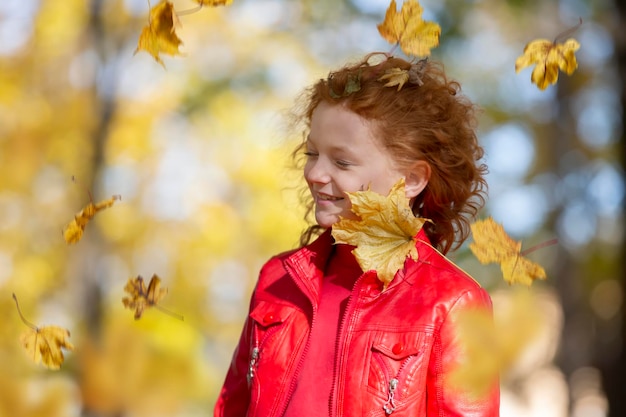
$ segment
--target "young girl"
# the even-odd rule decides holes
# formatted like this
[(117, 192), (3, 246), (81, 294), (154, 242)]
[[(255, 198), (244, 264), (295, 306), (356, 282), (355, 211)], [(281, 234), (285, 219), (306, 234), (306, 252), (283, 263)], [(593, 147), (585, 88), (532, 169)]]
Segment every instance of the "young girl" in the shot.
[[(304, 174), (312, 199), (308, 212), (314, 211), (316, 223), (303, 236), (303, 247), (270, 259), (263, 268), (251, 300), (250, 311), (215, 408), (215, 416), (309, 417), (330, 416), (497, 416), (499, 407), (498, 381), (493, 380), (493, 389), (479, 397), (448, 382), (450, 373), (467, 363), (454, 327), (459, 316), (470, 309), (492, 309), (488, 292), (442, 255), (457, 247), (468, 237), (470, 221), (484, 203), (486, 167), (479, 162), (483, 152), (476, 139), (474, 106), (459, 94), (459, 83), (447, 79), (441, 66), (424, 60), (414, 63), (384, 55), (381, 62), (374, 63), (372, 55), (332, 73), (309, 88), (302, 114), (307, 124), (306, 139), (296, 152), (305, 154)], [(355, 219), (347, 193), (368, 189), (385, 196), (402, 177), (415, 216), (430, 219), (415, 237), (418, 260), (408, 258), (385, 290), (375, 271), (363, 271), (352, 254), (353, 246), (334, 243), (331, 233), (333, 225), (343, 218)], [(391, 82), (385, 74), (407, 74), (404, 84)], [(308, 244), (317, 231), (322, 234)]]

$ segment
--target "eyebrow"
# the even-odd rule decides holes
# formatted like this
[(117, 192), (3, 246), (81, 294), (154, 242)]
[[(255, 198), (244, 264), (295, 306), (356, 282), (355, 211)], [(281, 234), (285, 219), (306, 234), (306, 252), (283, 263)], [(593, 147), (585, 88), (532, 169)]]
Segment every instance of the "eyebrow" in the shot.
[[(349, 152), (350, 150), (348, 147), (342, 146), (331, 145), (330, 147), (330, 151), (341, 152)], [(307, 134), (307, 136), (305, 142), (308, 142), (314, 145), (315, 146), (316, 145), (314, 140), (312, 140), (310, 134)]]

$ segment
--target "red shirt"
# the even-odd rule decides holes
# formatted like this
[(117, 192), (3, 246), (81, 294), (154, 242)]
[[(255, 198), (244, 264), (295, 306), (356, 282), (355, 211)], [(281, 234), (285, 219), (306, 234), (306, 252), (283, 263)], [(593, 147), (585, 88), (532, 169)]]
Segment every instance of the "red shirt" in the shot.
[(336, 346), (341, 324), (348, 300), (355, 282), (363, 272), (351, 252), (355, 248), (349, 245), (337, 244), (328, 262), (323, 280), (319, 303), (309, 337), (307, 354), (303, 361), (295, 391), (287, 407), (284, 417), (330, 416), (330, 399), (333, 382), (336, 352)]

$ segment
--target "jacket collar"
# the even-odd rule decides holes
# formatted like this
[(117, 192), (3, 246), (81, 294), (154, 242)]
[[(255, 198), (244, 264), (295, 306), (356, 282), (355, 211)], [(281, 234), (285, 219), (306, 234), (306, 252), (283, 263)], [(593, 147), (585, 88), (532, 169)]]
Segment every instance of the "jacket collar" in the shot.
[(326, 264), (333, 250), (334, 240), (332, 237), (330, 228), (328, 228), (313, 242), (295, 251), (284, 260), (284, 264), (288, 272), (307, 296), (316, 301), (319, 301), (319, 294)]
[[(327, 262), (333, 249), (334, 240), (331, 234), (331, 228), (328, 228), (313, 242), (297, 250), (285, 259), (285, 264), (290, 274), (304, 292), (313, 300), (318, 300), (322, 280)], [(418, 262), (425, 261), (431, 257), (432, 253), (437, 251), (431, 246), (428, 236), (422, 227), (416, 236), (416, 246), (418, 250)], [(389, 286), (396, 286), (401, 280), (411, 284), (415, 278), (415, 268), (411, 268), (413, 273), (407, 273), (407, 268), (408, 264), (417, 262), (412, 260), (407, 260), (404, 268), (399, 271)], [(378, 287), (379, 281), (376, 279)]]

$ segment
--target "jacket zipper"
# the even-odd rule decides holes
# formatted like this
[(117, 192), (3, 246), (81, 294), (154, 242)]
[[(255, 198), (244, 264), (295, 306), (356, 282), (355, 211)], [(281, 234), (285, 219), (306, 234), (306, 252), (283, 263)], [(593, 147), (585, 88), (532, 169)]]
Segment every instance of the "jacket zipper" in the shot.
[(254, 345), (251, 350), (250, 358), (248, 366), (247, 379), (248, 385), (250, 388), (258, 366), (261, 354), (261, 348), (265, 342), (278, 328), (278, 326), (274, 326), (268, 330), (264, 336), (263, 340), (259, 341), (258, 338), (258, 331), (255, 325), (254, 330)]
[[(410, 361), (414, 358), (422, 354), (423, 349), (420, 349), (419, 351), (411, 355), (406, 357), (402, 362), (395, 376), (390, 379), (389, 380), (387, 393), (388, 397), (386, 402), (383, 406), (384, 411), (387, 416), (391, 415), (396, 409), (395, 398), (396, 391), (403, 372)], [(386, 369), (386, 373), (389, 378), (391, 375), (390, 368), (382, 359), (378, 359), (379, 363)]]
[[(386, 402), (383, 406), (384, 411), (387, 416), (391, 415), (396, 409), (395, 398), (395, 393), (399, 382), (400, 376), (403, 370), (411, 359), (417, 355), (411, 355), (404, 359), (399, 368), (395, 376), (389, 380), (387, 393), (388, 397)], [(387, 368), (387, 375), (391, 376), (391, 373), (389, 372), (389, 368)]]
[(256, 371), (256, 367), (258, 366), (258, 360), (260, 352), (260, 348), (256, 346), (252, 348), (251, 355), (248, 368), (247, 378), (248, 386), (250, 387)]
[[(338, 387), (339, 382), (338, 373), (338, 369), (342, 363), (342, 359), (347, 355), (344, 353), (346, 345), (344, 335), (347, 334), (346, 325), (353, 309), (353, 306), (357, 301), (359, 297), (357, 296), (360, 289), (360, 284), (368, 273), (363, 273), (355, 282), (343, 315), (340, 322), (336, 343), (336, 351), (339, 352), (341, 347), (341, 351), (336, 358), (336, 362), (333, 367), (333, 374), (329, 405), (329, 415), (334, 416), (339, 415), (339, 404), (343, 402), (334, 396), (336, 392), (341, 392)], [(333, 406), (336, 402), (337, 413), (333, 413)]]
[[(311, 325), (310, 325), (306, 343), (303, 349), (297, 364), (291, 376), (291, 382), (289, 386), (288, 390), (286, 394), (286, 402), (285, 400), (281, 411), (278, 415), (283, 416), (287, 408), (288, 401), (290, 400), (294, 393), (297, 381), (297, 377), (302, 367), (310, 346), (310, 336), (312, 329), (315, 324), (316, 318), (317, 307), (309, 297), (307, 297), (311, 305), (312, 309)], [(308, 291), (305, 291), (299, 280), (295, 278), (292, 272), (292, 277), (294, 277), (294, 281), (298, 287), (304, 294), (308, 294)]]

